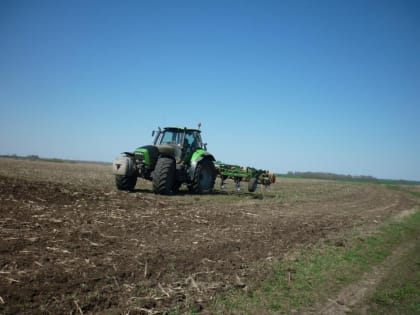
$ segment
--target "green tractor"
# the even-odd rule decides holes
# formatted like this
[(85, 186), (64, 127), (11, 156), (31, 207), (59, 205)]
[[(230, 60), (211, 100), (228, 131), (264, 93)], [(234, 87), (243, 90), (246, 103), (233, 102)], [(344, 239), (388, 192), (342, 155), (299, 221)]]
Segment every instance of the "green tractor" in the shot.
[(182, 184), (186, 184), (190, 192), (199, 194), (210, 193), (213, 189), (216, 176), (216, 171), (213, 162), (216, 159), (211, 154), (206, 151), (206, 144), (203, 144), (201, 137), (201, 131), (198, 129), (194, 129), (171, 127), (167, 127), (153, 132), (154, 140), (153, 145), (148, 145), (137, 148), (134, 152), (124, 152), (122, 156), (116, 158), (113, 163), (113, 172), (115, 176), (116, 185), (119, 190), (133, 190), (139, 177), (152, 181), (153, 187), (153, 191), (158, 194), (162, 194), (166, 195), (178, 192)]

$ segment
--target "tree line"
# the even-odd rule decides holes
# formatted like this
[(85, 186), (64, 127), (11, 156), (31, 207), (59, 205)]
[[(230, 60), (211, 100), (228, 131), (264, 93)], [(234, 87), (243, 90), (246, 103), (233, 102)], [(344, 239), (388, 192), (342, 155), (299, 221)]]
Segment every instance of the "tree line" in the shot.
[(286, 174), (276, 174), (276, 176), (282, 177), (297, 178), (312, 179), (335, 180), (351, 181), (364, 182), (372, 182), (386, 184), (391, 184), (395, 185), (400, 184), (410, 185), (414, 184), (419, 186), (420, 182), (416, 181), (400, 179), (396, 180), (392, 179), (379, 179), (375, 177), (367, 175), (348, 175), (340, 174), (325, 172), (311, 172), (307, 171), (303, 172), (295, 171), (290, 171)]

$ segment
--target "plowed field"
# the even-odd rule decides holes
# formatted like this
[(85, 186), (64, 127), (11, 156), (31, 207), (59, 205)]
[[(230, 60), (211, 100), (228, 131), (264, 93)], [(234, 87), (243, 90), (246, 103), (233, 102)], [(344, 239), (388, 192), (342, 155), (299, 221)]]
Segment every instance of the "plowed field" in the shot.
[(191, 308), (205, 310), (206, 304), (218, 294), (232, 287), (246, 288), (262, 277), (272, 261), (290, 254), (296, 249), (319, 241), (332, 242), (338, 246), (346, 246), (349, 233), (374, 229), (379, 224), (415, 206), (417, 201), (407, 193), (374, 184), (345, 183), (333, 181), (281, 179), (267, 189), (258, 189), (256, 193), (234, 192), (232, 182), (224, 192), (218, 189), (212, 195), (190, 195), (183, 192), (175, 196), (163, 196), (153, 195), (149, 182), (139, 181), (135, 192), (120, 192), (115, 189), (110, 165), (106, 164), (34, 161), (0, 158), (0, 314), (86, 314), (93, 313), (122, 314), (147, 314)]

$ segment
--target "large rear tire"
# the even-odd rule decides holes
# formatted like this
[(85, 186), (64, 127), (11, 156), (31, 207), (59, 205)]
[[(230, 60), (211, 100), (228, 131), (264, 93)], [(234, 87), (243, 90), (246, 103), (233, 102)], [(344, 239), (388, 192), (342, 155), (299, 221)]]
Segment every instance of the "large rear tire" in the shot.
[(215, 167), (213, 163), (210, 159), (206, 158), (201, 161), (197, 166), (194, 176), (193, 182), (190, 187), (190, 192), (200, 194), (211, 193), (214, 186), (216, 176), (216, 172)]
[(153, 181), (152, 179), (153, 187), (153, 191), (158, 194), (162, 194), (166, 195), (171, 194), (172, 190), (174, 186), (176, 167), (175, 161), (171, 158), (167, 157), (160, 157), (156, 163), (155, 169), (153, 173)]
[(250, 179), (248, 183), (248, 191), (251, 192), (255, 192), (257, 188), (258, 180), (258, 179), (254, 177)]
[(129, 190), (127, 191), (133, 190), (136, 185), (137, 180), (137, 176), (133, 175), (135, 176), (116, 175), (115, 178), (116, 185), (118, 190)]

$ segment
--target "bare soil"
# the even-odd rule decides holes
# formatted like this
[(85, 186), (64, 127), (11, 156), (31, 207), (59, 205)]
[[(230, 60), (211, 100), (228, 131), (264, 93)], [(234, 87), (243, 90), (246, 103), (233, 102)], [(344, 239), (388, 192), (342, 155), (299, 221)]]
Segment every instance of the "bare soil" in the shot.
[(346, 242), (348, 234), (355, 230), (366, 231), (417, 205), (416, 199), (408, 193), (373, 184), (342, 183), (333, 181), (280, 179), (268, 189), (260, 189), (254, 194), (217, 190), (212, 195), (190, 195), (182, 192), (175, 196), (161, 196), (152, 194), (149, 182), (138, 182), (136, 191), (132, 193), (116, 191), (110, 164), (70, 163), (20, 160), (0, 158), (0, 313), (5, 314), (128, 314), (143, 314), (162, 313), (172, 310), (184, 311), (189, 308), (205, 310), (206, 304), (218, 294), (232, 287), (246, 288), (263, 276), (265, 267), (274, 259), (279, 259), (296, 248), (322, 240), (335, 242), (339, 245)]

